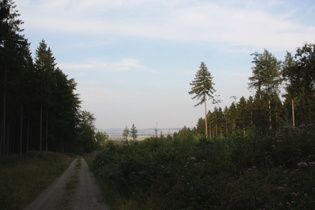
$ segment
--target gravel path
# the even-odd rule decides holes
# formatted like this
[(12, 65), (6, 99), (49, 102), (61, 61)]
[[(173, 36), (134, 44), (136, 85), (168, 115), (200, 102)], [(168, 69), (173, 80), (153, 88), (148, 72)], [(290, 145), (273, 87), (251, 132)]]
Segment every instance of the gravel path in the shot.
[[(75, 167), (79, 158), (73, 159), (73, 161), (63, 174), (35, 200), (31, 204), (24, 209), (27, 210), (56, 210), (63, 209), (86, 210), (109, 210), (109, 209), (102, 200), (101, 192), (95, 181), (95, 180), (84, 158), (80, 158), (81, 166), (79, 171), (77, 172), (75, 171)], [(71, 180), (71, 176), (78, 172), (79, 177), (79, 182), (77, 187), (76, 185), (76, 190), (71, 199), (70, 206), (62, 207), (60, 206), (60, 202), (65, 194), (66, 190), (65, 189), (66, 184)]]
[(78, 210), (109, 210), (109, 208), (103, 203), (101, 192), (94, 179), (93, 175), (89, 169), (89, 168), (85, 159), (81, 158), (81, 166), (79, 172), (79, 180), (80, 180), (79, 184), (78, 189), (74, 198), (73, 207), (73, 209)]

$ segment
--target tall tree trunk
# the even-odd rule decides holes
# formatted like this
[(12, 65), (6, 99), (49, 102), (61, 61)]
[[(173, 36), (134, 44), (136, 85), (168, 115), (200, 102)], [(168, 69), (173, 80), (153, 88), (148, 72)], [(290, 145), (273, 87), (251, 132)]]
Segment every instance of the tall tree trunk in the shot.
[(291, 102), (292, 116), (292, 123), (294, 129), (296, 125), (295, 120), (295, 110), (294, 99), (292, 99)]
[(48, 118), (48, 111), (46, 111), (46, 138), (45, 136), (46, 140), (46, 151), (48, 151), (48, 121), (49, 123)]
[(21, 105), (21, 109), (20, 120), (20, 157), (22, 154), (22, 148), (23, 150), (22, 145), (22, 138), (23, 134), (22, 136), (23, 132), (23, 105)]
[(269, 115), (269, 129), (272, 130), (272, 116), (271, 109), (271, 105), (270, 94), (269, 97), (268, 103)]
[(212, 127), (211, 129), (211, 123), (209, 121), (209, 138), (213, 137), (212, 136), (212, 129), (211, 131)]
[(27, 140), (26, 147), (26, 152), (30, 151), (29, 150), (29, 142), (30, 128), (30, 120), (28, 117), (28, 121), (27, 124), (28, 122), (27, 129), (27, 138), (26, 136)]
[(40, 113), (40, 126), (39, 130), (40, 128), (39, 135), (40, 133), (39, 139), (40, 143), (39, 141), (39, 151), (42, 151), (42, 106), (41, 104)]
[(10, 124), (8, 127), (6, 138), (7, 139), (6, 142), (6, 156), (9, 156), (10, 146), (11, 146), (10, 137)]
[(7, 73), (6, 72), (6, 68), (4, 68), (4, 83), (3, 100), (3, 110), (2, 117), (1, 134), (0, 151), (0, 155), (3, 154), (5, 154), (5, 149), (6, 133), (6, 84), (6, 77)]
[(205, 130), (206, 138), (208, 138), (208, 133), (207, 118), (207, 113), (206, 98), (206, 92), (204, 96), (205, 98)]

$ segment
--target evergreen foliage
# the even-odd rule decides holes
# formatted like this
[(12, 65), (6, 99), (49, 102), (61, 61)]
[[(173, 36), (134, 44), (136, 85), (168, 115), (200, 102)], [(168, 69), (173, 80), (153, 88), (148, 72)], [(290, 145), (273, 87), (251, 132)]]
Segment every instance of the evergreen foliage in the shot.
[(137, 132), (138, 132), (135, 125), (133, 124), (130, 130), (130, 134), (133, 140), (136, 140), (137, 138)]
[(126, 126), (122, 134), (123, 140), (126, 141), (128, 140), (129, 132), (130, 132), (127, 126)]
[[(208, 111), (206, 118), (208, 123), (207, 127), (203, 118), (198, 119), (196, 126), (190, 130), (195, 135), (203, 135), (208, 132), (210, 138), (226, 137), (233, 135), (245, 136), (252, 132), (258, 135), (270, 135), (285, 126), (292, 125), (293, 127), (305, 124), (315, 123), (315, 83), (314, 75), (315, 69), (314, 64), (315, 50), (315, 44), (306, 44), (302, 47), (297, 49), (294, 57), (288, 52), (283, 63), (279, 61), (270, 53), (266, 49), (262, 54), (254, 53), (253, 64), (254, 62), (253, 74), (249, 79), (249, 88), (254, 88), (256, 91), (255, 95), (248, 98), (242, 97), (237, 101), (233, 102), (229, 107), (224, 107), (223, 111), (219, 106), (214, 107), (213, 111)], [(279, 94), (279, 86), (284, 81), (286, 93), (283, 94), (284, 100), (282, 103)]]
[[(294, 58), (291, 54), (287, 53), (283, 67), (283, 76), (287, 82), (286, 85), (286, 89), (287, 93), (284, 95), (286, 99), (284, 103), (285, 103), (288, 115), (292, 117), (293, 125), (297, 124), (306, 123), (313, 123), (315, 115), (315, 72), (315, 44), (306, 44), (300, 48), (297, 48)], [(291, 103), (291, 109), (289, 108)]]
[(1, 133), (0, 138), (0, 155), (8, 155), (12, 153), (22, 153), (31, 150), (61, 151), (76, 152), (89, 150), (94, 144), (94, 130), (90, 133), (88, 148), (80, 148), (78, 143), (84, 141), (81, 136), (82, 128), (82, 115), (79, 114), (80, 102), (78, 94), (74, 93), (77, 85), (74, 79), (68, 79), (66, 75), (57, 66), (56, 60), (51, 50), (47, 45), (44, 40), (41, 41), (35, 53), (35, 62), (33, 62), (29, 48), (29, 43), (22, 33), (21, 25), (24, 23), (19, 19), (19, 14), (12, 0), (4, 0), (0, 2), (0, 113), (1, 125), (0, 129)]
[(205, 136), (208, 137), (208, 133), (207, 132), (208, 128), (207, 123), (207, 116), (206, 118), (207, 112), (207, 107), (206, 102), (209, 97), (209, 99), (213, 98), (213, 94), (215, 91), (214, 87), (213, 78), (211, 74), (208, 70), (208, 69), (204, 63), (205, 62), (201, 62), (199, 69), (196, 73), (194, 80), (189, 84), (192, 86), (191, 91), (189, 91), (189, 94), (195, 95), (191, 99), (196, 99), (200, 101), (194, 106), (197, 106), (203, 104), (205, 105)]

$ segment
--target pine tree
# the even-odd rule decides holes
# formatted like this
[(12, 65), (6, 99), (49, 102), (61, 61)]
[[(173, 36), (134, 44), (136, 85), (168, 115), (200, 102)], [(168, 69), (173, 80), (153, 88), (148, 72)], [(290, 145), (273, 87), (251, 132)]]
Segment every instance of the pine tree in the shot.
[(40, 93), (39, 94), (40, 98), (39, 99), (40, 110), (39, 137), (39, 149), (41, 152), (43, 142), (42, 137), (43, 139), (43, 116), (45, 111), (45, 116), (46, 120), (45, 124), (46, 132), (46, 136), (45, 140), (46, 144), (46, 152), (48, 149), (48, 136), (49, 110), (51, 101), (52, 87), (53, 84), (55, 67), (56, 65), (54, 56), (53, 56), (50, 48), (46, 44), (44, 40), (42, 40), (39, 45), (36, 51), (35, 66), (36, 71), (38, 76), (39, 88)]
[(293, 127), (295, 124), (295, 114), (299, 123), (312, 123), (315, 116), (314, 114), (315, 100), (315, 44), (307, 44), (297, 49), (294, 58), (288, 52), (283, 66), (283, 76), (286, 82), (286, 89), (287, 93), (285, 96), (287, 101), (291, 101), (291, 107), (292, 119)]
[(250, 80), (249, 85), (250, 90), (253, 88), (257, 90), (256, 93), (259, 105), (259, 109), (263, 111), (262, 103), (261, 105), (263, 95), (267, 95), (268, 99), (269, 125), (269, 129), (272, 129), (272, 118), (271, 96), (278, 94), (279, 86), (281, 82), (280, 73), (280, 62), (270, 53), (265, 49), (263, 54), (256, 53), (252, 54), (254, 58), (252, 62), (256, 65), (252, 69), (253, 75), (248, 79)]
[(206, 102), (208, 98), (213, 98), (213, 94), (215, 91), (214, 87), (213, 78), (208, 70), (206, 66), (202, 61), (199, 69), (196, 74), (194, 79), (190, 84), (192, 87), (190, 92), (189, 90), (189, 94), (195, 95), (191, 99), (196, 99), (200, 101), (195, 105), (195, 107), (199, 105), (204, 104), (205, 106), (205, 130), (206, 138), (208, 138), (208, 134), (207, 115), (207, 107)]
[(133, 140), (136, 140), (137, 138), (137, 132), (138, 132), (135, 125), (133, 124), (130, 130), (131, 138), (132, 136)]
[(237, 120), (241, 129), (242, 129), (243, 133), (243, 135), (246, 135), (246, 132), (247, 128), (250, 124), (250, 110), (248, 108), (246, 100), (244, 97), (241, 97), (239, 103), (237, 105)]
[(129, 130), (127, 126), (126, 126), (122, 134), (123, 140), (127, 141), (128, 139), (129, 134)]
[(21, 33), (24, 30), (20, 28), (23, 23), (19, 18), (20, 15), (12, 0), (4, 0), (0, 2), (0, 75), (1, 105), (0, 103), (1, 111), (0, 115), (1, 117), (1, 124), (0, 147), (0, 155), (5, 153), (8, 154), (16, 148), (17, 148), (16, 141), (13, 141), (14, 135), (10, 135), (19, 131), (17, 129), (19, 126), (20, 137), (19, 146), (20, 152), (22, 149), (22, 136), (23, 114), (23, 105), (25, 97), (20, 90), (23, 85), (22, 82), (24, 75), (24, 71), (27, 71), (31, 62), (31, 56), (29, 50), (29, 45), (27, 41)]
[(291, 100), (291, 109), (292, 121), (292, 125), (294, 128), (296, 124), (295, 119), (295, 102), (297, 95), (298, 97), (300, 86), (300, 78), (295, 74), (298, 73), (294, 70), (295, 68), (296, 63), (294, 59), (291, 54), (292, 53), (287, 52), (282, 68), (282, 75), (285, 81), (286, 81), (285, 88), (287, 92), (288, 93), (284, 95), (287, 99)]

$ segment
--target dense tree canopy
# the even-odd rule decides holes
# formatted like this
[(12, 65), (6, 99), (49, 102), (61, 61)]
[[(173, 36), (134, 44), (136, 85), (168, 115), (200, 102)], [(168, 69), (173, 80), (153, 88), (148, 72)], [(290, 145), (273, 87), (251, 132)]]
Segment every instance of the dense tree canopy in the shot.
[[(249, 87), (256, 90), (255, 95), (248, 98), (242, 97), (238, 101), (232, 103), (229, 107), (225, 107), (223, 110), (219, 107), (215, 107), (213, 111), (207, 112), (207, 116), (208, 126), (205, 127), (205, 120), (201, 118), (197, 121), (197, 126), (190, 130), (185, 127), (179, 132), (182, 135), (194, 134), (195, 135), (203, 135), (208, 131), (210, 137), (223, 137), (229, 135), (246, 135), (250, 132), (257, 134), (268, 134), (278, 131), (281, 127), (288, 126), (299, 126), (304, 124), (315, 123), (315, 44), (307, 44), (297, 49), (294, 57), (288, 52), (283, 62), (277, 60), (270, 52), (266, 50), (262, 53), (257, 53), (251, 54), (254, 56), (252, 69), (253, 73), (249, 80)], [(281, 100), (279, 94), (279, 88), (283, 81), (286, 93), (282, 95), (284, 100)]]
[[(297, 122), (297, 124), (306, 123), (313, 123), (315, 115), (315, 49), (315, 44), (306, 44), (300, 48), (297, 48), (296, 53), (294, 57), (289, 53), (287, 53), (283, 66), (282, 74), (286, 82), (285, 107), (292, 119), (293, 127)], [(289, 112), (290, 108), (291, 103), (291, 112)]]
[(47, 45), (44, 40), (41, 41), (35, 53), (35, 62), (33, 62), (29, 48), (29, 43), (22, 33), (21, 25), (24, 23), (18, 19), (19, 15), (12, 0), (4, 0), (0, 2), (0, 110), (1, 124), (0, 147), (0, 155), (6, 155), (12, 153), (18, 153), (26, 152), (30, 150), (41, 150), (77, 152), (82, 151), (86, 151), (92, 148), (94, 144), (94, 127), (91, 127), (90, 138), (82, 138), (83, 123), (86, 116), (81, 114), (80, 109), (80, 100), (78, 95), (74, 93), (77, 84), (74, 79), (70, 79), (57, 66), (56, 60), (53, 55), (52, 51)]

